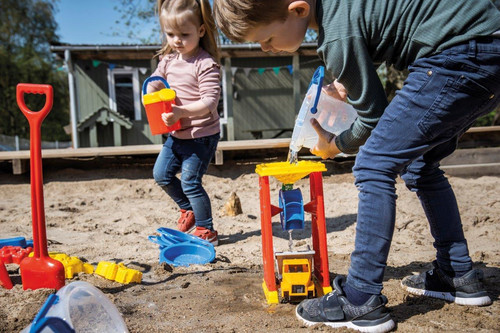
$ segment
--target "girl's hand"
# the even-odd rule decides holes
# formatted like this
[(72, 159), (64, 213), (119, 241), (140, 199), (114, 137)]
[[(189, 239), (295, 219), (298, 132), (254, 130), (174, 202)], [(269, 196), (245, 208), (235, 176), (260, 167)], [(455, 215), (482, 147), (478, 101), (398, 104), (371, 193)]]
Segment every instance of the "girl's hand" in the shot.
[(332, 97), (340, 100), (344, 102), (348, 101), (347, 100), (347, 91), (343, 85), (336, 80), (329, 85), (323, 86), (322, 90), (328, 95)]
[(172, 105), (172, 112), (166, 113), (161, 114), (162, 119), (166, 126), (172, 126), (181, 118), (183, 113), (181, 109), (177, 106), (176, 105)]
[(320, 157), (323, 159), (333, 158), (341, 152), (337, 147), (335, 143), (335, 135), (323, 129), (317, 120), (313, 118), (311, 120), (311, 124), (318, 135), (318, 141), (316, 145), (309, 150), (312, 154)]

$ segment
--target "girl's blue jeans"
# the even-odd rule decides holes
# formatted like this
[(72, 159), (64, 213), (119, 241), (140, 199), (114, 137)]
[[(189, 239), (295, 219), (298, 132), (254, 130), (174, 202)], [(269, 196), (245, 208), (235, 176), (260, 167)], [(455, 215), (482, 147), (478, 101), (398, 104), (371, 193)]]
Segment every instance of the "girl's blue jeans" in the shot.
[(451, 274), (473, 269), (454, 192), (440, 167), (440, 161), (456, 149), (458, 139), (473, 123), (479, 117), (493, 110), (499, 104), (500, 88), (500, 38), (480, 38), (448, 49), (440, 53), (416, 60), (409, 68), (409, 74), (402, 88), (388, 106), (365, 144), (360, 148), (353, 170), (356, 185), (359, 191), (359, 200), (355, 244), (347, 281), (351, 287), (370, 294), (379, 294), (382, 289), (382, 282), (395, 225), (396, 192), (395, 187), (396, 178), (399, 174), (409, 189), (416, 193), (422, 205), (429, 223), (439, 267)]
[[(153, 175), (156, 182), (177, 204), (181, 209), (192, 210), (195, 216), (196, 226), (203, 227), (213, 230), (212, 212), (210, 199), (202, 185), (202, 177), (206, 173), (208, 166), (214, 156), (220, 136), (218, 133), (214, 135), (192, 139), (179, 139), (169, 135), (158, 156), (153, 169)], [(175, 175), (180, 171), (181, 173), (180, 179)]]

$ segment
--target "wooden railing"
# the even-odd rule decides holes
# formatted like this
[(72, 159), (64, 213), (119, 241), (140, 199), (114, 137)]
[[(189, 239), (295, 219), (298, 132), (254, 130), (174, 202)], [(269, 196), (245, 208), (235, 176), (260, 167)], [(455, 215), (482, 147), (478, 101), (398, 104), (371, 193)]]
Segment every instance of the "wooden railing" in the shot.
[[(117, 146), (90, 148), (81, 148), (75, 149), (71, 148), (61, 149), (46, 149), (42, 150), (42, 158), (74, 158), (128, 155), (154, 155), (160, 152), (162, 144), (151, 144), (149, 145)], [(278, 138), (276, 139), (244, 140), (230, 141), (220, 141), (216, 153), (215, 164), (223, 164), (223, 151), (268, 149), (279, 148), (285, 148), (289, 146), (290, 138)], [(0, 161), (11, 160), (13, 164), (13, 173), (17, 174), (25, 172), (26, 168), (26, 162), (30, 157), (30, 150), (24, 150), (22, 151), (6, 151), (0, 152)], [(473, 127), (467, 131), (467, 134), (500, 132), (500, 126), (489, 126), (485, 127)]]

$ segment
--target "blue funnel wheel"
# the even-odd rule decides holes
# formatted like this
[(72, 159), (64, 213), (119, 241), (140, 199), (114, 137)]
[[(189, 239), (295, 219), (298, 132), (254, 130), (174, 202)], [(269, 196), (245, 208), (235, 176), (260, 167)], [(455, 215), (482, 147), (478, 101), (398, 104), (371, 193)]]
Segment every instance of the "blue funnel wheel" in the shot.
[(282, 210), (280, 213), (280, 217), (283, 230), (304, 229), (304, 208), (302, 195), (300, 189), (295, 189), (291, 190), (280, 190), (279, 197), (279, 206)]

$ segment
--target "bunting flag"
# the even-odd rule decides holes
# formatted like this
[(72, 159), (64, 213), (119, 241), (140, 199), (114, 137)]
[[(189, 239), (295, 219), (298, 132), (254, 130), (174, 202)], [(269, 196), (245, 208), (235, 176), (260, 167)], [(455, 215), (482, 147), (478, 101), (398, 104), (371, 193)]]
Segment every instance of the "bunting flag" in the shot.
[[(267, 70), (271, 70), (277, 75), (281, 74), (280, 73), (281, 69), (285, 69), (290, 73), (288, 74), (292, 75), (294, 70), (293, 65), (289, 64), (291, 65), (280, 66), (268, 67), (259, 68), (247, 67), (231, 67), (231, 72), (233, 76), (235, 75), (238, 70), (243, 70), (246, 76), (248, 77), (251, 71), (256, 71), (261, 75), (263, 75)], [(319, 61), (317, 60), (311, 60), (300, 64), (299, 66), (305, 65), (311, 63), (316, 63)]]
[[(281, 69), (286, 69), (291, 76), (293, 73), (293, 65), (285, 65), (283, 66), (265, 67), (261, 68), (245, 67), (231, 67), (231, 72), (234, 77), (238, 70), (244, 70), (245, 76), (249, 76), (250, 72), (256, 70), (261, 76), (268, 70), (272, 70), (276, 76), (280, 74)], [(99, 60), (91, 60), (94, 68), (95, 68), (103, 64), (107, 65), (109, 69), (113, 70), (115, 68), (123, 68), (127, 70), (131, 70), (135, 68), (138, 68), (141, 74), (145, 76), (149, 69), (150, 68), (142, 67), (136, 67), (125, 65), (120, 65)], [(314, 62), (317, 62), (317, 60), (311, 60), (299, 65), (303, 65)], [(58, 68), (57, 70), (64, 70), (68, 68), (66, 67), (62, 68)]]
[(234, 76), (236, 72), (240, 69), (244, 71), (245, 75), (246, 76), (250, 75), (249, 74), (252, 70), (256, 70), (260, 75), (262, 75), (268, 70), (272, 70), (278, 76), (282, 68), (283, 69), (287, 69), (291, 75), (293, 72), (293, 67), (292, 65), (288, 65), (286, 66), (281, 66), (265, 68), (259, 68), (239, 67), (231, 67), (231, 72), (233, 76)]
[(101, 64), (105, 64), (107, 65), (109, 69), (113, 70), (115, 68), (122, 68), (128, 70), (133, 70), (134, 68), (138, 68), (141, 74), (144, 75), (148, 72), (148, 68), (144, 67), (136, 67), (125, 65), (120, 65), (112, 63), (110, 63), (98, 60), (92, 60), (92, 64), (94, 68), (95, 68), (101, 65)]

